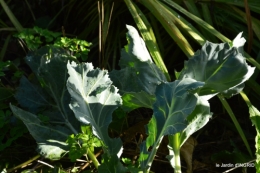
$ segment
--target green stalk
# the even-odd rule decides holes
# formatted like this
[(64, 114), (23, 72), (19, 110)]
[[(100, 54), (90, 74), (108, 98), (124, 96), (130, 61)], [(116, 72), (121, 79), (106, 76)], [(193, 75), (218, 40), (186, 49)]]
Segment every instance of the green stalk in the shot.
[(173, 149), (174, 155), (174, 166), (175, 164), (174, 171), (176, 173), (181, 173), (181, 167), (180, 152), (180, 133), (177, 133), (173, 135), (169, 135), (169, 143), (170, 147), (174, 148)]
[(97, 168), (101, 165), (100, 164), (96, 157), (94, 153), (92, 153), (88, 148), (87, 153), (87, 155), (92, 161), (96, 169), (99, 169)]
[(243, 131), (234, 114), (231, 108), (225, 98), (221, 95), (217, 95), (223, 106), (224, 106), (233, 122), (238, 132), (244, 143), (245, 144), (248, 151), (251, 157), (253, 157), (253, 155), (247, 140)]
[(21, 25), (10, 9), (7, 4), (6, 4), (4, 0), (0, 0), (0, 4), (1, 4), (4, 10), (13, 24), (19, 33), (20, 32), (24, 29), (23, 28), (22, 25)]

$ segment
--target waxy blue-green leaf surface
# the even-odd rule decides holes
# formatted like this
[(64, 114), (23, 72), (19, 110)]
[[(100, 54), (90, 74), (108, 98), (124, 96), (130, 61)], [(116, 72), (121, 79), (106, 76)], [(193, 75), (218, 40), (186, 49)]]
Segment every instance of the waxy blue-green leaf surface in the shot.
[(158, 86), (156, 90), (156, 100), (153, 106), (154, 116), (155, 116), (157, 129), (158, 132), (156, 136), (157, 139), (165, 135), (174, 134), (183, 130), (187, 126), (187, 122), (186, 118), (190, 115), (195, 108), (197, 103), (197, 96), (189, 92), (201, 87), (205, 84), (202, 82), (196, 82), (195, 80), (186, 78), (182, 80), (177, 80), (173, 82), (169, 83), (164, 83)]
[[(119, 88), (120, 95), (127, 94), (123, 97), (128, 97), (128, 103), (133, 103), (130, 105), (125, 105), (129, 107), (135, 108), (143, 106), (143, 104), (140, 104), (140, 99), (133, 99), (133, 95), (139, 94), (139, 98), (144, 98), (148, 101), (146, 107), (151, 107), (154, 101), (154, 93), (157, 86), (162, 82), (167, 81), (163, 73), (152, 61), (148, 51), (143, 40), (139, 35), (136, 29), (131, 26), (127, 26), (128, 31), (127, 35), (128, 43), (125, 47), (121, 52), (121, 56), (119, 64), (122, 70), (113, 70), (109, 75), (115, 86)], [(129, 111), (132, 109), (128, 109)], [(132, 106), (135, 105), (135, 107)]]
[[(45, 46), (36, 51), (29, 53), (26, 57), (26, 62), (30, 67), (39, 80), (40, 85), (38, 87), (43, 87), (43, 92), (39, 92), (38, 94), (35, 94), (35, 89), (27, 92), (19, 93), (16, 93), (20, 95), (19, 103), (27, 100), (28, 100), (27, 95), (31, 95), (29, 97), (31, 103), (38, 103), (42, 102), (42, 97), (49, 102), (49, 107), (45, 106), (46, 115), (51, 119), (61, 123), (63, 122), (71, 127), (72, 133), (76, 133), (79, 129), (79, 123), (76, 119), (69, 107), (70, 100), (70, 96), (67, 90), (66, 84), (68, 76), (68, 71), (66, 66), (68, 61), (73, 59), (66, 50), (57, 47), (51, 46)], [(31, 88), (35, 86), (25, 85), (21, 85), (18, 90), (28, 90), (27, 86)], [(55, 116), (50, 112), (55, 112)], [(21, 106), (25, 106), (22, 103)], [(42, 113), (41, 111), (36, 113)], [(37, 104), (34, 105), (37, 106)]]
[(125, 111), (130, 112), (132, 110), (136, 109), (140, 107), (151, 108), (152, 110), (152, 106), (155, 100), (155, 96), (151, 95), (143, 91), (139, 92), (133, 92), (127, 93), (122, 96), (123, 101), (123, 105), (122, 107)]
[(70, 129), (65, 126), (59, 125), (44, 124), (37, 116), (29, 112), (23, 110), (15, 106), (11, 105), (10, 106), (11, 110), (13, 111), (14, 115), (21, 119), (27, 127), (30, 133), (34, 138), (38, 144), (38, 150), (40, 154), (46, 158), (53, 160), (57, 160), (61, 158), (61, 155), (67, 151), (68, 150), (68, 146), (65, 142), (67, 138), (67, 136), (71, 134), (71, 133)]
[(200, 81), (205, 82), (205, 85), (199, 90), (199, 95), (207, 95), (219, 93), (239, 85), (248, 80), (255, 70), (247, 64), (245, 59), (238, 49), (241, 48), (243, 42), (238, 43), (239, 39), (237, 38), (235, 42), (235, 47), (230, 47), (229, 43), (215, 44), (207, 41), (203, 46), (201, 50), (196, 52), (194, 56), (189, 60), (185, 62), (185, 66), (182, 71), (179, 79), (186, 78), (191, 78)]
[(20, 105), (21, 107), (25, 108), (31, 112), (34, 113), (39, 112), (41, 108), (42, 109), (46, 107), (51, 106), (51, 103), (48, 97), (49, 97), (46, 91), (39, 85), (31, 83), (27, 78), (23, 76), (20, 81), (20, 86), (19, 84), (18, 90), (15, 95), (15, 97)]
[(120, 139), (111, 139), (108, 134), (108, 127), (112, 120), (112, 114), (114, 110), (122, 104), (121, 96), (117, 93), (118, 89), (113, 86), (112, 82), (109, 78), (106, 70), (94, 69), (91, 63), (76, 64), (75, 62), (67, 64), (68, 71), (69, 75), (67, 86), (69, 92), (72, 98), (71, 100), (70, 107), (73, 111), (77, 119), (81, 122), (85, 124), (91, 124), (93, 130), (93, 134), (103, 141), (105, 145), (104, 150), (110, 155), (118, 154), (121, 149), (122, 145)]
[(201, 97), (198, 97), (197, 105), (196, 106), (193, 112), (187, 117), (188, 125), (180, 134), (180, 146), (182, 146), (187, 139), (194, 133), (206, 125), (211, 117), (212, 117), (212, 113), (210, 111), (210, 107), (209, 102)]
[(154, 95), (155, 90), (158, 85), (162, 82), (165, 82), (166, 80), (163, 73), (160, 70), (154, 63), (143, 62), (140, 61), (135, 63), (133, 67), (126, 67), (120, 70), (114, 70), (108, 74), (113, 82), (113, 84), (119, 88), (121, 94), (132, 92), (139, 92), (143, 91), (151, 95)]
[[(187, 117), (193, 112), (197, 104), (198, 96), (189, 92), (200, 88), (205, 84), (202, 82), (198, 82), (192, 79), (186, 78), (185, 79), (179, 80), (169, 83), (163, 83), (158, 86), (155, 93), (156, 97), (156, 100), (153, 106), (154, 115), (153, 116), (147, 127), (147, 131), (149, 135), (146, 141), (146, 147), (142, 146), (142, 151), (140, 160), (142, 165), (146, 166), (146, 170), (151, 164), (151, 162), (163, 136), (168, 135), (172, 135), (185, 129), (188, 125)], [(148, 153), (148, 147), (153, 146), (152, 150)]]
[[(210, 113), (210, 109), (209, 102), (201, 97), (198, 97), (197, 105), (196, 106), (194, 110), (187, 118), (188, 124), (186, 128), (180, 132), (180, 134), (178, 137), (178, 141), (181, 147), (191, 135), (206, 125), (211, 117), (212, 117), (212, 113)], [(168, 146), (169, 151), (169, 155), (167, 157), (173, 168), (174, 166), (175, 168), (175, 157), (174, 152), (172, 147), (174, 142), (177, 142), (175, 141), (171, 141), (171, 140), (175, 139), (171, 136), (169, 140), (170, 141)]]
[[(30, 53), (26, 57), (26, 62), (31, 68), (38, 80), (38, 82), (31, 82), (24, 78), (22, 78), (16, 97), (21, 106), (34, 114), (16, 109), (17, 115), (27, 126), (31, 134), (38, 134), (33, 136), (38, 144), (40, 154), (50, 159), (60, 158), (63, 151), (65, 151), (63, 145), (60, 146), (59, 140), (62, 143), (66, 141), (67, 136), (61, 138), (56, 135), (52, 136), (52, 132), (54, 128), (57, 134), (59, 133), (68, 135), (73, 134), (77, 134), (80, 128), (80, 124), (75, 117), (72, 111), (69, 107), (70, 100), (70, 96), (67, 90), (66, 84), (68, 76), (67, 68), (66, 67), (68, 60), (72, 59), (68, 52), (60, 48), (49, 46), (45, 46), (38, 50)], [(40, 121), (41, 116), (45, 117), (50, 121), (46, 122)], [(32, 119), (28, 119), (27, 115)], [(51, 143), (49, 139), (53, 141)], [(58, 149), (62, 147), (62, 150)], [(12, 110), (15, 111), (14, 107)]]

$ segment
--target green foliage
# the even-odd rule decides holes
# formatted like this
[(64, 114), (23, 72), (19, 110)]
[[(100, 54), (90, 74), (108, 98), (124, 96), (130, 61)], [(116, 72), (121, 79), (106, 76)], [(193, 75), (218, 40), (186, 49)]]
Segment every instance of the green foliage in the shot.
[[(241, 47), (244, 43), (233, 47), (230, 47), (228, 43), (222, 44), (215, 44), (206, 42), (199, 54), (195, 54), (188, 62), (187, 60), (185, 67), (177, 81), (171, 82), (162, 82), (155, 77), (151, 78), (147, 77), (137, 80), (142, 81), (131, 88), (130, 87), (128, 92), (135, 92), (137, 93), (143, 90), (155, 97), (155, 101), (152, 106), (154, 114), (147, 127), (148, 138), (141, 146), (141, 152), (139, 160), (141, 163), (141, 167), (144, 172), (147, 172), (150, 168), (156, 152), (161, 141), (164, 135), (170, 135), (170, 140), (169, 147), (171, 155), (168, 157), (176, 172), (180, 171), (180, 165), (176, 165), (175, 163), (180, 163), (179, 158), (179, 153), (181, 145), (186, 141), (189, 136), (204, 126), (208, 121), (211, 116), (207, 100), (211, 98), (213, 94), (217, 94), (241, 84), (252, 75), (254, 68), (249, 67), (245, 62), (244, 58), (237, 49)], [(131, 59), (133, 52), (138, 55), (134, 46), (132, 46), (132, 49), (126, 49), (126, 54), (122, 50), (122, 59), (121, 63), (126, 66), (128, 64), (130, 67), (136, 64), (149, 63), (147, 59), (143, 63), (141, 58), (136, 58), (134, 63), (130, 63), (134, 60)], [(128, 73), (123, 71), (115, 71), (111, 73), (112, 80), (119, 89), (124, 91), (131, 84), (123, 85), (128, 81), (118, 82), (118, 75), (122, 79), (128, 78)], [(132, 34), (133, 40), (132, 38), (133, 43), (128, 45), (138, 45), (142, 44), (142, 39), (136, 34)], [(230, 71), (236, 71), (236, 68), (231, 68), (229, 64), (225, 68), (225, 63), (229, 63), (237, 64), (236, 67), (240, 67), (244, 69), (241, 73), (234, 73)], [(135, 66), (139, 73), (135, 73), (136, 77), (149, 75), (149, 70), (139, 70), (136, 65)], [(231, 79), (239, 79), (232, 81), (235, 83), (225, 82), (227, 74), (232, 74)], [(146, 82), (150, 83), (155, 88), (151, 88), (147, 92)], [(128, 27), (129, 31), (129, 34), (134, 33), (131, 27)], [(160, 76), (161, 71), (157, 71), (156, 76)], [(131, 81), (132, 83), (135, 77), (131, 76)], [(228, 57), (230, 51), (233, 55)], [(212, 79), (213, 85), (209, 85)], [(133, 103), (138, 104), (139, 100)], [(226, 87), (221, 86), (225, 83)], [(205, 96), (200, 98), (199, 95)], [(151, 147), (151, 151), (147, 150)], [(155, 70), (151, 70), (150, 71), (155, 72)], [(238, 41), (240, 38), (238, 35)], [(198, 56), (203, 56), (199, 58)]]
[(14, 36), (19, 38), (25, 41), (26, 44), (29, 50), (36, 50), (42, 46), (44, 45), (48, 45), (53, 44), (56, 39), (61, 36), (61, 33), (53, 32), (46, 29), (43, 29), (35, 26), (35, 27), (31, 29), (32, 28), (22, 30), (21, 32), (15, 35)]
[[(249, 77), (243, 78), (239, 76), (246, 76), (246, 75), (250, 76), (254, 73), (254, 68), (248, 66), (242, 54), (238, 52), (236, 47), (230, 47), (228, 43), (216, 44), (211, 43), (207, 41), (203, 46), (201, 50), (196, 53), (189, 61), (185, 62), (185, 66), (184, 69), (180, 75), (179, 79), (186, 78), (191, 78), (200, 81), (205, 82), (205, 85), (199, 89), (199, 95), (208, 95), (218, 93), (227, 90), (232, 86), (237, 86), (240, 84), (245, 82)], [(229, 73), (229, 71), (234, 71), (233, 73)]]
[(6, 148), (10, 146), (16, 139), (20, 137), (25, 133), (27, 132), (27, 130), (24, 126), (21, 121), (12, 116), (12, 112), (8, 110), (4, 111), (5, 110), (0, 110), (0, 127), (1, 131), (0, 138), (0, 151), (2, 151)]
[(71, 160), (71, 161), (75, 162), (77, 158), (78, 159), (84, 155), (86, 155), (89, 150), (92, 152), (94, 152), (94, 147), (102, 147), (101, 142), (97, 137), (93, 135), (92, 131), (91, 126), (81, 126), (82, 133), (79, 133), (75, 135), (73, 134), (69, 136), (66, 142), (68, 143), (70, 149), (69, 150), (69, 156)]
[[(73, 115), (73, 112), (69, 109), (70, 96), (67, 90), (66, 85), (68, 74), (66, 66), (69, 60), (74, 60), (74, 58), (70, 56), (68, 52), (60, 48), (49, 46), (47, 46), (29, 54), (26, 58), (27, 63), (38, 78), (38, 81), (30, 81), (24, 77), (21, 80), (19, 89), (15, 96), (20, 105), (28, 111), (25, 111), (12, 105), (11, 108), (15, 115), (22, 119), (27, 127), (31, 134), (39, 144), (38, 151), (47, 158), (54, 159), (59, 159), (63, 153), (67, 150), (68, 146), (65, 142), (68, 136), (73, 133), (77, 134), (80, 128), (79, 123)], [(61, 143), (57, 144), (57, 140), (61, 141)]]
[[(23, 120), (29, 130), (38, 143), (38, 147), (41, 154), (50, 159), (58, 159), (68, 150), (70, 159), (74, 161), (86, 153), (94, 163), (100, 173), (109, 171), (117, 173), (140, 170), (138, 168), (134, 169), (133, 166), (124, 167), (120, 160), (123, 144), (119, 138), (110, 138), (108, 134), (108, 128), (112, 120), (112, 113), (120, 106), (127, 111), (142, 107), (152, 108), (154, 113), (147, 127), (148, 138), (141, 145), (141, 153), (139, 159), (141, 169), (144, 173), (149, 171), (160, 143), (165, 135), (169, 135), (169, 147), (170, 154), (168, 158), (176, 172), (180, 172), (180, 148), (187, 139), (195, 132), (203, 127), (209, 120), (211, 116), (208, 100), (214, 95), (235, 87), (241, 84), (251, 76), (254, 69), (246, 64), (242, 55), (238, 49), (244, 44), (230, 47), (228, 43), (221, 44), (205, 43), (199, 54), (195, 54), (186, 64), (178, 80), (168, 83), (163, 73), (152, 61), (142, 39), (133, 27), (128, 26), (128, 44), (122, 51), (120, 64), (121, 70), (115, 70), (109, 73), (105, 70), (95, 69), (91, 63), (77, 63), (67, 52), (60, 48), (47, 46), (27, 56), (26, 61), (38, 78), (38, 82), (32, 83), (24, 78), (21, 79), (21, 86), (16, 96), (21, 106), (26, 108), (34, 114), (11, 105), (12, 110), (16, 116)], [(93, 155), (94, 148), (102, 146), (104, 152), (101, 166)], [(80, 126), (78, 122), (92, 126), (81, 126), (82, 133), (78, 133)], [(236, 68), (232, 68), (229, 61), (236, 64)], [(239, 73), (235, 73), (238, 67), (243, 70)], [(236, 79), (229, 83), (230, 78)], [(123, 102), (119, 93), (123, 95)], [(51, 112), (55, 112), (55, 119)]]
[(67, 86), (69, 92), (72, 98), (70, 105), (70, 107), (73, 111), (77, 119), (81, 122), (85, 124), (91, 124), (93, 129), (93, 134), (97, 136), (105, 144), (104, 151), (111, 155), (117, 154), (120, 152), (122, 144), (119, 139), (111, 139), (108, 135), (108, 127), (112, 119), (112, 114), (114, 110), (122, 104), (121, 96), (116, 92), (118, 91), (112, 84), (112, 82), (109, 78), (106, 70), (95, 69), (90, 63), (81, 64), (77, 64), (73, 62), (67, 65), (69, 76)]
[(86, 61), (88, 57), (88, 53), (89, 51), (88, 46), (89, 48), (92, 44), (84, 40), (80, 40), (75, 38), (71, 39), (66, 37), (60, 37), (62, 38), (57, 39), (54, 44), (56, 46), (61, 47), (67, 50), (70, 50), (76, 58), (80, 58), (83, 60), (81, 61)]
[(2, 62), (0, 60), (0, 77), (3, 76), (5, 76), (4, 69), (5, 71), (7, 67), (11, 65), (11, 62), (10, 61)]
[[(43, 46), (49, 45), (53, 45), (70, 51), (71, 55), (72, 55), (79, 59), (81, 58), (82, 61), (86, 61), (88, 56), (89, 49), (88, 49), (92, 44), (87, 42), (87, 41), (74, 38), (61, 37), (61, 33), (49, 31), (50, 30), (40, 28), (35, 26), (35, 27), (31, 29), (32, 28), (22, 30), (21, 32), (13, 36), (20, 38), (18, 39), (20, 39), (24, 40), (28, 49), (32, 51), (36, 51), (38, 49)], [(1, 70), (1, 65), (0, 68)]]
[[(37, 25), (46, 28), (50, 28), (54, 31), (60, 30), (62, 24), (66, 28), (66, 32), (88, 40), (93, 40), (94, 44), (94, 53), (90, 56), (96, 58), (99, 51), (96, 51), (98, 37), (101, 38), (104, 59), (102, 63), (114, 69), (118, 50), (121, 46), (122, 36), (125, 29), (121, 19), (127, 19), (128, 23), (133, 25), (133, 21), (129, 18), (129, 12), (126, 7), (128, 7), (144, 39), (149, 50), (156, 50), (150, 52), (153, 58), (157, 51), (162, 53), (165, 62), (169, 70), (172, 70), (179, 67), (186, 57), (183, 53), (194, 55), (192, 49), (197, 49), (199, 44), (201, 45), (205, 43), (206, 39), (215, 42), (219, 39), (224, 42), (230, 42), (224, 35), (232, 37), (243, 29), (245, 37), (248, 39), (248, 52), (254, 58), (259, 52), (259, 29), (260, 24), (257, 18), (259, 14), (259, 4), (256, 0), (250, 1), (218, 0), (213, 3), (208, 1), (200, 1), (197, 4), (192, 1), (182, 1), (160, 0), (156, 1), (148, 0), (126, 0), (124, 5), (122, 0), (118, 3), (111, 3), (111, 0), (105, 0), (101, 2), (102, 11), (97, 14), (96, 5), (89, 1), (79, 2), (74, 0), (68, 1), (61, 1), (55, 0), (51, 3), (31, 0), (20, 1), (15, 4), (8, 2), (5, 5), (4, 0), (1, 3), (6, 13), (1, 13), (1, 30), (8, 31), (23, 31), (20, 21), (25, 27)], [(6, 65), (2, 71), (0, 67), (0, 75), (7, 75), (3, 79), (8, 79), (7, 83), (1, 83), (0, 100), (1, 108), (6, 108), (9, 102), (15, 103), (11, 98), (17, 84), (12, 82), (20, 78), (22, 74), (28, 75), (24, 70), (24, 66), (17, 65), (13, 60), (12, 67), (15, 63), (15, 71), (6, 71)], [(119, 91), (122, 96), (123, 103), (122, 108), (128, 112), (140, 107), (152, 108), (152, 106), (155, 101), (154, 91), (149, 94), (142, 90), (142, 91), (129, 92)], [(40, 105), (37, 109), (37, 115), (43, 124), (47, 124), (56, 121), (43, 114), (45, 107)], [(220, 93), (226, 96), (234, 95), (243, 89), (244, 85), (243, 83)], [(247, 85), (252, 88), (248, 95), (256, 97), (260, 96), (259, 87), (256, 80), (254, 85)], [(36, 46), (40, 40), (44, 45), (53, 37), (40, 36), (40, 39), (36, 38), (41, 34), (37, 34), (32, 37)], [(29, 74), (28, 81), (37, 86), (45, 86), (45, 84), (40, 78), (38, 83)], [(246, 55), (248, 61), (252, 62), (256, 67), (260, 67), (256, 61)], [(200, 116), (194, 116), (187, 120), (200, 122)], [(13, 51), (11, 44), (9, 52), (11, 52), (13, 58), (15, 54), (20, 55), (23, 53)], [(154, 60), (157, 66), (160, 67), (165, 63)], [(159, 44), (160, 51), (155, 47), (149, 45), (156, 45), (156, 39)], [(98, 27), (102, 28), (101, 35), (97, 36)], [(76, 50), (81, 50), (81, 48), (75, 46), (69, 51)], [(149, 37), (149, 33), (154, 32), (156, 37)], [(1, 31), (3, 41), (6, 33)], [(78, 57), (77, 53), (70, 52), (70, 54)], [(112, 64), (106, 63), (110, 57), (114, 57), (108, 61)], [(4, 56), (1, 50), (1, 55), (0, 60)], [(140, 75), (140, 70), (135, 73)], [(151, 21), (151, 26), (147, 21)], [(12, 72), (11, 78), (9, 72)], [(46, 91), (44, 94), (49, 95)], [(213, 94), (206, 99), (215, 95)], [(251, 10), (251, 14), (247, 11)], [(97, 24), (101, 22), (101, 26)], [(168, 35), (164, 30), (168, 31)], [(47, 110), (47, 114), (51, 114)], [(142, 23), (142, 20), (147, 22)]]

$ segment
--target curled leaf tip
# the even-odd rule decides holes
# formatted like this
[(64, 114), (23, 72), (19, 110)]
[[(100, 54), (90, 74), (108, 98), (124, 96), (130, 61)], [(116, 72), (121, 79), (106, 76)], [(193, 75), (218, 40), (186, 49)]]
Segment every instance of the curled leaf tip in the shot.
[(244, 45), (246, 41), (244, 37), (242, 37), (243, 32), (240, 32), (233, 41), (232, 43), (232, 47), (240, 48), (240, 47), (244, 46)]

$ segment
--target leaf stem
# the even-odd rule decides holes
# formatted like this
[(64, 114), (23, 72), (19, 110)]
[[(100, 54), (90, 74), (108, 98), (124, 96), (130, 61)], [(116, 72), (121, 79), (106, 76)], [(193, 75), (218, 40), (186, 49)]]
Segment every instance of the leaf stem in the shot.
[(92, 151), (91, 153), (91, 150), (88, 149), (87, 152), (87, 156), (91, 159), (93, 163), (96, 168), (97, 170), (98, 168), (100, 165), (100, 164), (95, 155)]
[(173, 148), (174, 156), (174, 165), (175, 163), (174, 172), (177, 173), (181, 173), (181, 168), (180, 153), (180, 133), (177, 133), (173, 135), (169, 135), (169, 145)]

